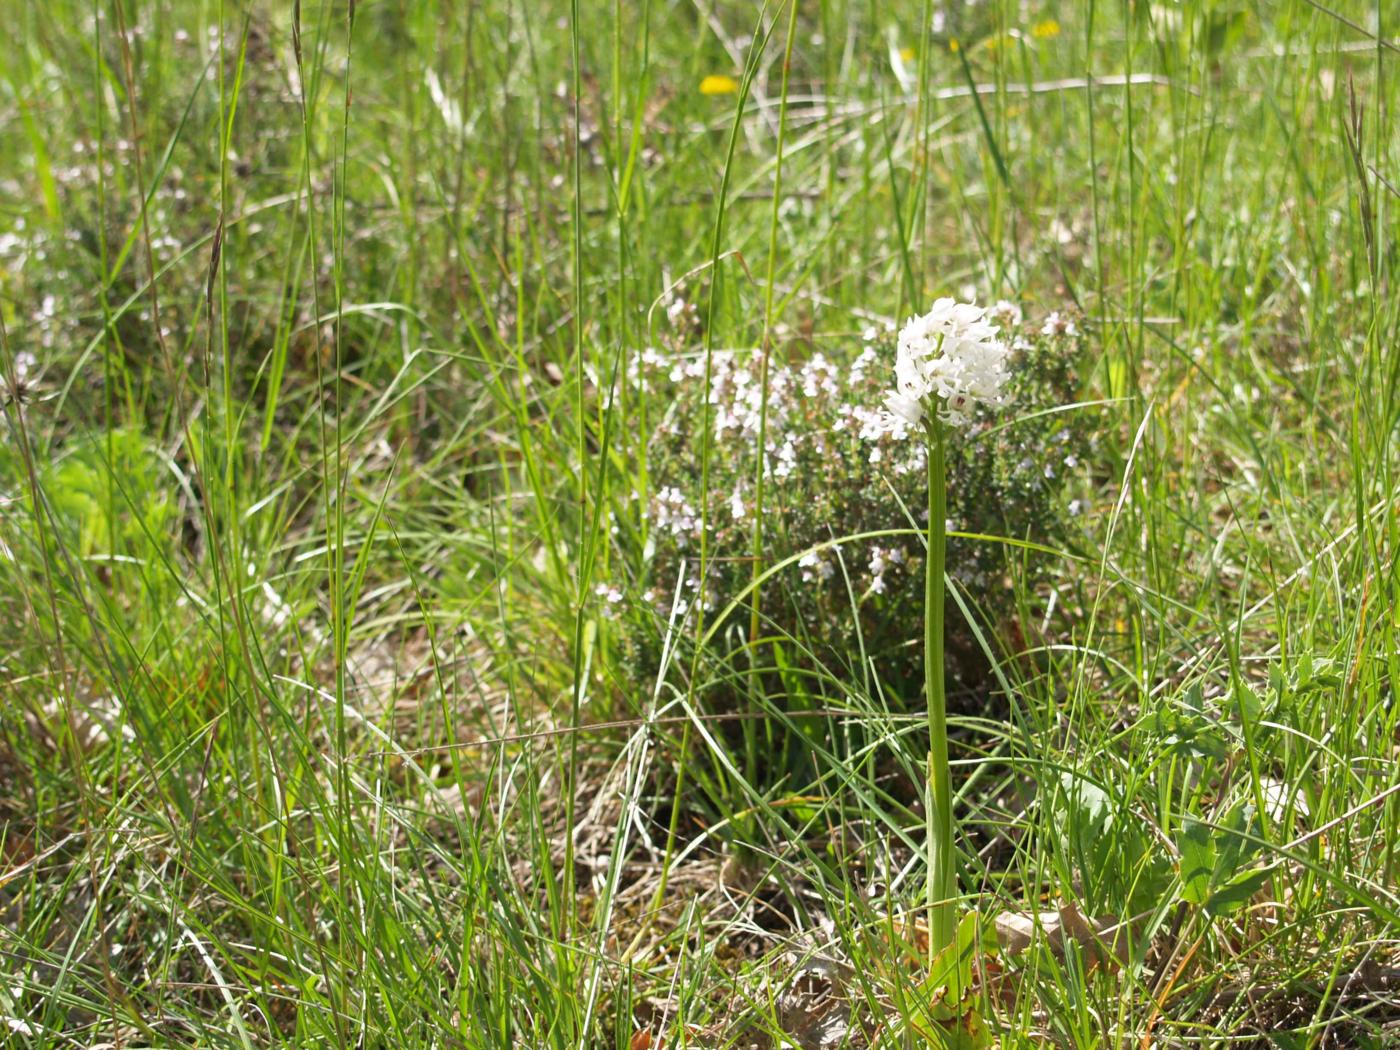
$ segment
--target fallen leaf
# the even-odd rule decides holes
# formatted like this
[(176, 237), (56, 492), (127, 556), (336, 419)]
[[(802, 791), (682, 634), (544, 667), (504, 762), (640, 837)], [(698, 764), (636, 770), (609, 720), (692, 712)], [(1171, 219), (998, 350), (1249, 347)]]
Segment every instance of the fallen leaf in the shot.
[(1127, 927), (1115, 916), (1101, 916), (1091, 921), (1074, 903), (1066, 903), (1055, 910), (1033, 913), (1003, 912), (995, 917), (994, 924), (998, 943), (1004, 955), (1015, 955), (1027, 951), (1039, 936), (1043, 936), (1046, 944), (1056, 956), (1064, 956), (1066, 937), (1079, 944), (1093, 967), (1104, 963), (1115, 967), (1126, 962), (1128, 951)]

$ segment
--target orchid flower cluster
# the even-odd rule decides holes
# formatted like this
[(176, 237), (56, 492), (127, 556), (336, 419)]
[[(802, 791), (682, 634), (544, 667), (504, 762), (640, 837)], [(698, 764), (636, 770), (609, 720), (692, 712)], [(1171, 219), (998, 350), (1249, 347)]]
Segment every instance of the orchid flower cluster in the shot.
[(988, 322), (986, 310), (969, 303), (960, 303), (950, 298), (939, 298), (927, 313), (910, 319), (898, 335), (895, 369), (896, 389), (886, 396), (886, 406), (893, 414), (912, 425), (918, 425), (934, 401), (941, 421), (956, 426), (968, 426), (978, 404), (999, 405), (1005, 401), (1005, 390), (1010, 377), (1007, 364), (1012, 349), (998, 339), (998, 327)]

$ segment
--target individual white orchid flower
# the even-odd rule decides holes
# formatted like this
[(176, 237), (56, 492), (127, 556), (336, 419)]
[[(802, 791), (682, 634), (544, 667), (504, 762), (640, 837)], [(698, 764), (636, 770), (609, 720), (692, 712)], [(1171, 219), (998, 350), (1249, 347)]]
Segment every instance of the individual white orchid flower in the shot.
[(905, 396), (899, 393), (889, 393), (885, 399), (885, 403), (890, 412), (912, 425), (916, 425), (922, 420), (923, 408), (922, 403), (917, 398)]

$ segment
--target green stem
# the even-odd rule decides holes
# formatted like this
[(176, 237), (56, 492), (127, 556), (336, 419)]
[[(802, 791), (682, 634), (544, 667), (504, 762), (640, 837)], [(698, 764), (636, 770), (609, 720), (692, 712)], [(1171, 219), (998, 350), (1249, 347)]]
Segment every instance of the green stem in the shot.
[(927, 423), (929, 442), (928, 465), (928, 513), (925, 606), (925, 677), (930, 744), (928, 798), (926, 809), (928, 858), (927, 897), (931, 961), (954, 941), (954, 901), (957, 895), (955, 874), (951, 788), (946, 720), (944, 634), (946, 527), (946, 491), (944, 425), (937, 417), (931, 414)]

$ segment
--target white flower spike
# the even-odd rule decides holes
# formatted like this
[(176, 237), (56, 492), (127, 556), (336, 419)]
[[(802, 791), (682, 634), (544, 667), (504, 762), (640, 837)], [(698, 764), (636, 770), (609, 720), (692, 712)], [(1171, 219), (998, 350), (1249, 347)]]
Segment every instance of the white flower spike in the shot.
[(925, 411), (933, 407), (946, 424), (961, 426), (969, 424), (978, 404), (994, 405), (1004, 403), (1010, 349), (997, 338), (998, 327), (987, 322), (985, 309), (969, 303), (960, 303), (948, 297), (937, 300), (927, 314), (911, 318), (899, 333), (896, 362), (896, 390), (886, 396), (886, 406), (892, 414), (913, 425), (921, 421)]

